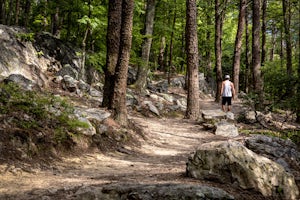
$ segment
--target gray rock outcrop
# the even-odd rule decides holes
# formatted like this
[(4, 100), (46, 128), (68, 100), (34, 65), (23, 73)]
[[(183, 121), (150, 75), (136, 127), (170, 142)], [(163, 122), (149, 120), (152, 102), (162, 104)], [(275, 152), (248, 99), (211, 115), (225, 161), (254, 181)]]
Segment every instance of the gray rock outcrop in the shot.
[(299, 198), (299, 192), (293, 176), (285, 171), (283, 167), (267, 158), (259, 155), (248, 149), (239, 142), (233, 141), (223, 141), (221, 142), (214, 142), (203, 144), (199, 148), (189, 159), (187, 163), (187, 174), (188, 176), (200, 179), (207, 179), (225, 183), (231, 183), (236, 186), (246, 189), (254, 189), (267, 197), (279, 197), (283, 199), (295, 200)]
[(220, 189), (212, 187), (191, 185), (173, 184), (160, 184), (154, 185), (128, 184), (126, 185), (113, 185), (102, 187), (94, 187), (90, 186), (88, 187), (84, 186), (78, 189), (72, 199), (90, 199), (113, 200), (131, 199), (152, 200), (167, 200), (165, 199), (174, 200), (197, 200), (201, 199), (212, 200), (223, 199), (232, 200), (235, 198), (226, 192)]
[(263, 135), (252, 135), (252, 136), (246, 139), (245, 142), (246, 147), (250, 149), (256, 153), (264, 156), (278, 163), (284, 167), (286, 171), (291, 173), (294, 174), (295, 178), (300, 181), (300, 156), (299, 147), (294, 143), (290, 140), (286, 140), (276, 137), (267, 136)]

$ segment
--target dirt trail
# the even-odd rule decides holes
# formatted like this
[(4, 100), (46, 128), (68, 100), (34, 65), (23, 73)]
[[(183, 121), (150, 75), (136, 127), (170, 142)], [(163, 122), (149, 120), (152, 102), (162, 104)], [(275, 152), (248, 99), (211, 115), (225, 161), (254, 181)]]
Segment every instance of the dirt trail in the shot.
[[(142, 127), (146, 137), (146, 140), (141, 139), (141, 145), (139, 148), (129, 147), (120, 148), (119, 151), (107, 154), (95, 153), (86, 154), (79, 157), (69, 157), (63, 158), (63, 161), (55, 165), (52, 170), (41, 170), (33, 172), (25, 172), (17, 169), (6, 171), (9, 166), (0, 166), (1, 177), (0, 186), (0, 198), (9, 199), (24, 199), (29, 198), (33, 199), (34, 196), (41, 196), (45, 193), (54, 193), (61, 189), (67, 190), (84, 185), (88, 185), (118, 183), (149, 183), (153, 184), (160, 183), (190, 183), (199, 184), (202, 182), (184, 176), (185, 172), (186, 162), (189, 155), (199, 144), (215, 140), (226, 140), (226, 138), (216, 136), (210, 132), (205, 131), (201, 125), (184, 119), (146, 118), (134, 116), (130, 118)], [(217, 108), (218, 105), (207, 102), (202, 102), (203, 109)]]

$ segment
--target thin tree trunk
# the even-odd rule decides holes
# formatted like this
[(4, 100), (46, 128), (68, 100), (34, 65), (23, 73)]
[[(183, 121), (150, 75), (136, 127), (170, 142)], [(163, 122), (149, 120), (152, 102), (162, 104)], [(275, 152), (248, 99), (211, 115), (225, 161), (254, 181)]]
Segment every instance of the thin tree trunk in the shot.
[(139, 66), (138, 71), (136, 86), (137, 90), (141, 91), (141, 92), (145, 89), (146, 85), (149, 68), (149, 60), (151, 47), (152, 41), (153, 28), (154, 24), (155, 10), (155, 0), (147, 0), (146, 13), (145, 25), (144, 36), (145, 37), (142, 46), (142, 62)]
[(28, 27), (30, 18), (31, 10), (31, 0), (26, 0), (25, 4), (25, 8), (24, 13), (25, 11), (24, 16), (25, 14), (24, 25), (26, 27)]
[(15, 11), (15, 25), (19, 25), (19, 21), (20, 9), (20, 0), (16, 0)]
[(198, 119), (200, 111), (199, 100), (199, 85), (198, 68), (199, 64), (198, 49), (197, 23), (197, 11), (196, 0), (187, 0), (186, 3), (187, 10), (186, 11), (186, 36), (187, 58), (188, 80), (188, 87), (187, 108), (185, 117), (189, 119), (194, 119), (194, 120)]
[(6, 24), (6, 0), (0, 0), (0, 7), (1, 5), (0, 10), (0, 24)]
[(122, 2), (118, 0), (110, 0), (109, 3), (108, 20), (108, 24), (106, 40), (107, 48), (106, 65), (104, 69), (105, 75), (105, 81), (104, 86), (102, 106), (104, 107), (108, 107), (110, 110), (112, 107), (112, 102), (113, 94), (115, 79), (115, 71), (119, 55), (120, 41), (120, 34), (122, 17)]
[(207, 7), (209, 7), (209, 10), (206, 11), (206, 19), (208, 28), (206, 30), (206, 44), (207, 42), (205, 55), (206, 67), (206, 78), (207, 76), (208, 80), (212, 80), (213, 78), (212, 60), (211, 57), (212, 57), (211, 52), (211, 48), (210, 48), (212, 33), (210, 28), (212, 25), (212, 19), (211, 12), (209, 11), (212, 5), (212, 1), (208, 1)]
[(59, 30), (60, 32), (59, 27), (59, 9), (58, 5), (55, 9), (55, 12), (52, 17), (52, 28), (51, 33), (55, 36), (59, 36)]
[(291, 77), (293, 72), (292, 71), (292, 52), (291, 35), (290, 30), (291, 14), (291, 10), (290, 1), (288, 0), (282, 0), (283, 4), (282, 6), (283, 6), (284, 23), (284, 27), (285, 37), (284, 37), (286, 45), (286, 67), (288, 76)]
[(241, 56), (242, 38), (243, 33), (245, 24), (245, 16), (247, 7), (246, 2), (247, 4), (246, 0), (240, 0), (240, 7), (238, 27), (236, 37), (235, 43), (234, 58), (233, 75), (233, 79), (235, 90), (235, 95), (236, 99), (238, 97), (239, 89), (239, 80), (240, 68)]
[(252, 45), (252, 58), (253, 72), (254, 90), (257, 95), (258, 95), (259, 99), (258, 99), (260, 103), (258, 103), (256, 108), (261, 109), (263, 105), (262, 103), (263, 101), (263, 83), (261, 73), (261, 66), (260, 45), (260, 29), (261, 31), (260, 24), (260, 0), (253, 0), (253, 16)]
[(280, 34), (280, 57), (281, 63), (281, 67), (282, 69), (284, 67), (283, 63), (284, 65), (284, 44), (283, 31), (281, 27)]
[[(185, 53), (185, 22), (184, 24), (185, 19), (184, 18), (180, 18), (183, 20), (181, 22), (182, 26), (181, 31), (182, 29), (181, 38), (181, 55), (180, 55), (183, 59), (185, 56), (184, 57)], [(184, 66), (185, 62), (186, 61), (182, 60), (180, 62), (180, 71), (182, 74), (185, 70)], [(184, 12), (183, 10), (182, 12)]]
[(270, 61), (273, 61), (274, 57), (274, 55), (276, 44), (276, 36), (277, 34), (275, 24), (272, 24), (272, 30), (271, 34), (272, 34), (271, 38), (271, 42), (270, 57)]
[(158, 62), (159, 68), (157, 68), (161, 71), (165, 71), (164, 58), (166, 42), (165, 43), (165, 38), (163, 35), (161, 38), (160, 44), (160, 48), (158, 58)]
[(249, 88), (250, 70), (250, 54), (251, 56), (250, 47), (250, 41), (249, 36), (250, 36), (249, 32), (249, 28), (248, 11), (248, 6), (246, 9), (245, 23), (246, 21), (245, 36), (245, 41), (246, 45), (245, 50), (246, 51), (245, 58), (245, 88), (245, 92), (247, 93), (249, 92)]
[[(86, 81), (87, 75), (87, 71), (85, 63), (86, 59), (86, 42), (88, 38), (89, 34), (91, 30), (90, 30), (91, 28), (89, 22), (88, 22), (86, 26), (86, 28), (82, 42), (82, 54), (81, 65), (80, 78), (85, 81)], [(88, 0), (88, 4), (89, 12), (88, 16), (90, 19), (91, 15), (91, 0)]]
[(120, 51), (118, 60), (116, 68), (116, 75), (114, 91), (113, 100), (113, 114), (114, 118), (119, 124), (123, 126), (127, 126), (128, 122), (127, 114), (126, 99), (126, 94), (127, 78), (129, 61), (130, 57), (130, 53), (132, 41), (133, 14), (134, 6), (134, 0), (123, 0), (122, 5), (122, 21), (121, 30)]
[[(297, 100), (296, 117), (296, 122), (299, 123), (300, 123), (300, 80), (299, 82), (300, 76), (300, 40), (298, 39), (298, 67), (297, 72), (298, 74), (297, 90)], [(299, 39), (300, 37), (300, 26), (298, 26), (298, 37)], [(298, 14), (300, 17), (300, 10), (298, 10)]]
[(266, 60), (266, 21), (267, 5), (267, 0), (263, 0), (262, 3), (263, 3), (262, 8), (262, 46), (261, 61), (261, 65), (263, 66)]
[(13, 4), (14, 6), (13, 1), (14, 0), (9, 0), (9, 8), (7, 14), (7, 25), (9, 25), (9, 26), (13, 24), (11, 24), (12, 20), (13, 10)]
[(220, 4), (219, 0), (215, 0), (215, 56), (216, 74), (217, 87), (216, 96), (216, 102), (218, 102), (220, 101), (221, 93), (222, 75), (222, 42), (221, 44), (222, 36), (222, 17), (220, 9)]
[[(171, 74), (173, 73), (173, 45), (174, 35), (176, 20), (176, 6), (175, 6), (174, 11), (172, 27), (171, 38), (170, 38), (169, 55), (168, 72), (168, 83), (170, 83)], [(175, 1), (175, 5), (176, 5), (176, 0)]]

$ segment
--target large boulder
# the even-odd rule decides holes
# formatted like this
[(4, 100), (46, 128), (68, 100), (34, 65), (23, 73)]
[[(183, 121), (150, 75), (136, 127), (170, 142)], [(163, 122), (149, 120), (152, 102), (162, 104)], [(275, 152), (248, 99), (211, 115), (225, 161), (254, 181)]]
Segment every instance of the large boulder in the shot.
[(207, 179), (225, 183), (230, 183), (233, 185), (246, 189), (254, 189), (258, 191), (266, 197), (277, 197), (284, 199), (295, 200), (299, 198), (299, 191), (292, 174), (286, 172), (282, 166), (265, 157), (261, 156), (246, 148), (242, 143), (234, 141), (220, 141), (218, 142), (213, 142), (204, 144), (199, 147), (199, 149), (188, 159), (186, 171), (188, 176), (200, 179)]

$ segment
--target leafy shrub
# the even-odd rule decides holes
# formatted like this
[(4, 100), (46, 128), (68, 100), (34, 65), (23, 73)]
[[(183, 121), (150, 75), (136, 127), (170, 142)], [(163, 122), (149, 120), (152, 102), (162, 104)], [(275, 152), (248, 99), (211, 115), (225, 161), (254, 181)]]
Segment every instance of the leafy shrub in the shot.
[(23, 42), (33, 42), (34, 40), (35, 33), (18, 33), (17, 35), (16, 33), (16, 38), (22, 41)]
[(26, 91), (22, 90), (19, 86), (13, 83), (7, 84), (0, 84), (0, 114), (5, 115), (7, 118), (11, 118), (12, 125), (22, 129), (32, 129), (42, 131), (46, 129), (51, 130), (56, 143), (61, 143), (71, 138), (73, 134), (77, 134), (77, 128), (81, 127), (85, 128), (89, 125), (71, 117), (74, 112), (74, 108), (65, 100), (59, 97), (44, 93), (39, 93), (32, 91)]
[(296, 89), (295, 87), (297, 84), (297, 77), (294, 75), (288, 75), (285, 68), (282, 68), (278, 62), (277, 64), (273, 62), (274, 63), (266, 63), (264, 69), (263, 67), (264, 81), (264, 90), (266, 95), (266, 99), (272, 103), (272, 107), (275, 108), (279, 108), (283, 109), (292, 110), (293, 111), (296, 107), (297, 103), (297, 99), (295, 93)]

